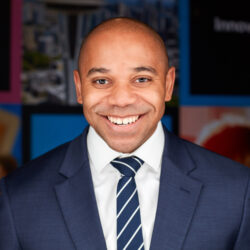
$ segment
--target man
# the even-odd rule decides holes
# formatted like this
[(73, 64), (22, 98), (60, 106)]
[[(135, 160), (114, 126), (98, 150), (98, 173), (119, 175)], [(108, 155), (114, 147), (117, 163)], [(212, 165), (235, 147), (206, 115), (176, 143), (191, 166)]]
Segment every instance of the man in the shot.
[(126, 18), (116, 18), (107, 21), (95, 28), (84, 41), (79, 55), (79, 68), (74, 74), (78, 102), (82, 104), (84, 114), (90, 125), (82, 135), (29, 163), (1, 182), (0, 217), (0, 249), (7, 250), (27, 249), (36, 250), (68, 250), (72, 249), (85, 250), (119, 249), (186, 250), (250, 250), (250, 210), (249, 169), (174, 136), (163, 127), (160, 120), (164, 112), (164, 103), (171, 99), (175, 75), (175, 69), (168, 67), (168, 60), (163, 41), (152, 29), (137, 21)]

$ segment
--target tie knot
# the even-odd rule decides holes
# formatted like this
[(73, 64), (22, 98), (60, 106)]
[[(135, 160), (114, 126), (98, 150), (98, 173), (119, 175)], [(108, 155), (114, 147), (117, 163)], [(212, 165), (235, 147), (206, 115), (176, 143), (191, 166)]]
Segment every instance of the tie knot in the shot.
[(136, 173), (141, 166), (144, 162), (144, 161), (139, 158), (135, 156), (131, 156), (129, 157), (121, 158), (117, 158), (112, 161), (111, 160), (111, 165), (115, 167), (122, 175), (129, 177), (134, 177)]

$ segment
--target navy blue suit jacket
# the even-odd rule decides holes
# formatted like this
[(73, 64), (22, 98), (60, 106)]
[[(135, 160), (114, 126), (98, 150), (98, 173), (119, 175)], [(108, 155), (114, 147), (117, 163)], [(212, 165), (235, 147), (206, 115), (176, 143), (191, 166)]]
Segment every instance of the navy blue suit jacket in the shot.
[[(249, 180), (250, 172), (248, 168), (178, 138), (165, 130), (166, 142), (163, 156), (158, 204), (150, 250), (250, 250), (250, 193)], [(102, 250), (106, 249), (105, 241), (98, 213), (90, 170), (86, 142), (87, 129), (83, 134), (74, 140), (59, 147), (19, 169), (13, 174), (1, 181), (0, 210), (0, 250)]]

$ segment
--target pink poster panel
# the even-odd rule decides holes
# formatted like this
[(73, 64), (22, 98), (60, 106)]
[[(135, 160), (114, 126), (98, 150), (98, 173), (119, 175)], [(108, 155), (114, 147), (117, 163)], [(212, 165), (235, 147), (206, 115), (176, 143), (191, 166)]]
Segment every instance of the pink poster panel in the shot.
[(9, 68), (10, 66), (9, 75), (9, 84), (10, 88), (8, 90), (4, 90), (0, 91), (0, 103), (16, 103), (16, 104), (20, 103), (21, 95), (20, 91), (21, 87), (21, 75), (20, 77), (21, 69), (21, 14), (22, 0), (11, 0), (10, 13), (10, 47), (9, 58), (10, 63)]
[(250, 167), (250, 107), (195, 107), (180, 107), (180, 122), (179, 127), (180, 136), (185, 139), (195, 143), (217, 153), (225, 156)]

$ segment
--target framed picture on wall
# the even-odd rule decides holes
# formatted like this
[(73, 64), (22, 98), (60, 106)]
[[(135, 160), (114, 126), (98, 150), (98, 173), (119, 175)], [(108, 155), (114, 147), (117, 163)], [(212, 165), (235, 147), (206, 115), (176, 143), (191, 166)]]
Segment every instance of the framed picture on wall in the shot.
[(250, 77), (249, 64), (250, 52), (249, 48), (250, 40), (250, 18), (248, 10), (248, 2), (243, 0), (239, 0), (236, 5), (234, 1), (229, 2), (225, 0), (218, 1), (180, 0), (180, 4), (179, 8), (180, 14), (180, 79), (180, 103), (183, 105), (214, 105), (221, 106), (225, 105), (236, 106), (244, 106), (250, 104)]
[(0, 103), (20, 103), (20, 90), (21, 74), (20, 76), (21, 68), (21, 22), (22, 0), (11, 0), (9, 1), (2, 1), (1, 8), (2, 12), (8, 14), (6, 15), (2, 14), (0, 18), (1, 22), (1, 34), (3, 39), (1, 39), (0, 44), (1, 44), (0, 49), (2, 57), (1, 60), (1, 69), (2, 69), (0, 89)]
[(195, 106), (186, 106), (180, 108), (180, 136), (185, 139), (195, 143), (212, 151), (232, 159), (250, 167), (250, 107), (239, 107), (201, 106), (203, 107)]

